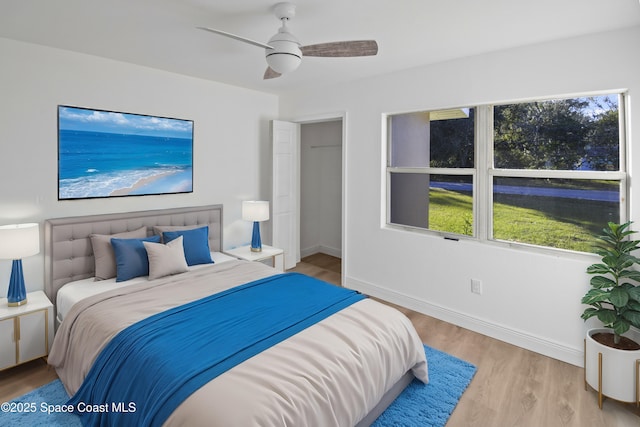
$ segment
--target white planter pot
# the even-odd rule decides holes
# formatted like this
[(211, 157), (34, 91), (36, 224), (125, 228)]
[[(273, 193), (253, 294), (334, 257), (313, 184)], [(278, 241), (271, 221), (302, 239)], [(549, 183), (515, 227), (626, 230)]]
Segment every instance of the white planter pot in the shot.
[[(585, 342), (585, 380), (587, 384), (597, 391), (601, 391), (601, 395), (623, 402), (637, 402), (640, 384), (638, 365), (640, 361), (640, 350), (620, 350), (603, 345), (594, 340), (591, 336), (597, 333), (611, 333), (611, 329), (603, 328), (597, 328), (587, 331)], [(640, 332), (632, 328), (625, 336), (640, 343)], [(599, 372), (599, 354), (602, 354), (602, 366), (601, 375)], [(602, 400), (600, 397), (599, 402), (600, 408), (602, 408)]]

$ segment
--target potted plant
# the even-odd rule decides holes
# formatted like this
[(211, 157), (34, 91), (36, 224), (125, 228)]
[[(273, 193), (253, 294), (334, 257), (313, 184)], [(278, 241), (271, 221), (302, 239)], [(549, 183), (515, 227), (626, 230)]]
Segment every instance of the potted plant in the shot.
[(587, 273), (593, 275), (590, 281), (591, 288), (582, 299), (582, 303), (591, 306), (583, 311), (581, 318), (585, 320), (595, 316), (603, 323), (604, 328), (598, 328), (587, 331), (585, 342), (585, 389), (587, 384), (599, 391), (599, 405), (602, 409), (602, 395), (624, 402), (640, 402), (640, 331), (634, 328), (640, 328), (640, 280), (640, 272), (633, 268), (635, 264), (640, 264), (640, 259), (631, 254), (640, 247), (640, 240), (629, 239), (636, 231), (630, 230), (631, 222), (620, 224), (609, 222), (607, 227), (603, 229), (603, 235), (599, 237), (595, 252), (602, 257), (601, 262), (587, 267)]

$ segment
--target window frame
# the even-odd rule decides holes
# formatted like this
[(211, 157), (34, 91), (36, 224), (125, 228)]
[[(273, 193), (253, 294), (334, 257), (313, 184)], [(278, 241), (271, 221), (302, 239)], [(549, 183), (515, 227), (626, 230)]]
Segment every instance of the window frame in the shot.
[[(476, 239), (478, 226), (477, 221), (478, 214), (477, 209), (478, 198), (477, 183), (478, 176), (477, 172), (478, 152), (478, 116), (477, 107), (471, 106), (462, 106), (451, 108), (440, 108), (418, 111), (410, 111), (399, 113), (389, 113), (383, 115), (383, 135), (386, 135), (385, 139), (386, 143), (386, 158), (382, 159), (386, 170), (386, 214), (384, 220), (384, 225), (386, 226), (420, 232), (424, 232), (454, 239), (463, 238)], [(416, 112), (430, 112), (444, 110), (449, 110), (454, 109), (475, 109), (474, 124), (474, 168), (457, 168), (425, 167), (404, 167), (390, 166), (392, 156), (390, 118), (395, 115), (408, 114)], [(471, 236), (457, 233), (418, 227), (410, 225), (391, 223), (391, 173), (408, 173), (434, 175), (445, 175), (470, 176), (472, 181), (472, 208), (473, 224)]]
[[(383, 161), (385, 169), (386, 191), (386, 213), (382, 226), (394, 229), (401, 229), (449, 238), (475, 240), (480, 242), (544, 252), (560, 252), (579, 254), (586, 253), (567, 249), (537, 245), (521, 242), (496, 239), (493, 235), (493, 218), (494, 214), (493, 183), (495, 177), (518, 178), (541, 178), (620, 181), (619, 217), (622, 224), (629, 219), (629, 203), (630, 191), (628, 171), (628, 156), (627, 127), (629, 122), (627, 105), (628, 99), (627, 92), (622, 90), (614, 90), (574, 95), (542, 97), (523, 100), (498, 102), (453, 108), (475, 108), (474, 149), (474, 168), (390, 167), (391, 151), (391, 138), (389, 122), (391, 116), (410, 113), (388, 113), (383, 115), (383, 133), (386, 146), (386, 157)], [(495, 168), (494, 163), (494, 107), (504, 105), (599, 96), (604, 95), (618, 95), (619, 149), (619, 171), (519, 169)], [(392, 173), (415, 173), (472, 176), (473, 236), (407, 225), (391, 223), (391, 195), (390, 182)], [(450, 108), (430, 108), (418, 112), (430, 112)]]

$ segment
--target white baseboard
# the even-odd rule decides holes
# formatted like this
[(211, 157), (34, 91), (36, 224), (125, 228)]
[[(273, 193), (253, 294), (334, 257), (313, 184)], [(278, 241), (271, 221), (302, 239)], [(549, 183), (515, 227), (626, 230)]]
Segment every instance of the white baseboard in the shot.
[(345, 282), (344, 286), (404, 307), (488, 336), (567, 363), (581, 367), (583, 366), (583, 350), (571, 347), (526, 333), (522, 331), (474, 317), (462, 313), (384, 288), (349, 277), (345, 277)]
[(319, 245), (317, 245), (307, 248), (301, 248), (300, 251), (301, 258), (312, 255), (319, 252)]
[(316, 245), (309, 248), (302, 249), (300, 250), (301, 258), (312, 255), (318, 253), (322, 253), (333, 256), (338, 258), (342, 258), (341, 250), (322, 245)]

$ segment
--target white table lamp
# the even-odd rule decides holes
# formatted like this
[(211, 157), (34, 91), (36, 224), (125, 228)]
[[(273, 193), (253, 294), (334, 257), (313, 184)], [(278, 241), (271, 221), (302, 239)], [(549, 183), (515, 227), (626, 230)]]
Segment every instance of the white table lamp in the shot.
[(0, 226), (0, 259), (9, 259), (13, 260), (12, 268), (7, 297), (9, 306), (19, 306), (27, 303), (27, 299), (22, 267), (22, 258), (40, 253), (40, 241), (39, 224), (35, 223), (29, 223), (27, 224), (16, 224)]
[(244, 201), (242, 204), (242, 219), (249, 221), (253, 221), (253, 229), (251, 245), (251, 251), (256, 252), (261, 252), (262, 248), (260, 234), (260, 221), (265, 221), (269, 219), (269, 201)]

